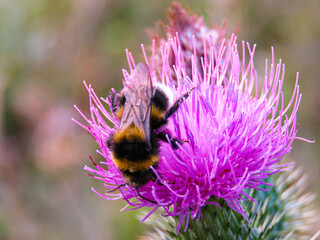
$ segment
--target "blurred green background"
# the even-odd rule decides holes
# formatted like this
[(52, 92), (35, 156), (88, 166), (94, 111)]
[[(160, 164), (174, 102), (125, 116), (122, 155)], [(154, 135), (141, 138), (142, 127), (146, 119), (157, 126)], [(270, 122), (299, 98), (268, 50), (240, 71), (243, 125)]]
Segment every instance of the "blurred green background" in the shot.
[[(142, 232), (144, 227), (135, 220), (135, 212), (118, 212), (125, 204), (120, 201), (106, 201), (96, 195), (89, 188), (93, 186), (103, 191), (102, 183), (87, 176), (82, 167), (86, 164), (90, 165), (88, 154), (99, 160), (99, 156), (95, 152), (97, 146), (87, 133), (71, 121), (71, 117), (81, 118), (73, 108), (74, 103), (87, 113), (88, 107), (88, 96), (82, 83), (83, 79), (92, 84), (99, 96), (107, 96), (111, 87), (119, 89), (121, 85), (122, 68), (127, 68), (125, 53), (126, 47), (134, 53), (136, 61), (142, 61), (140, 43), (148, 45), (150, 41), (144, 29), (154, 27), (157, 20), (164, 20), (171, 1), (165, 0), (152, 1), (140, 0), (30, 0), (26, 1), (12, 0), (1, 0), (0, 5), (0, 240), (40, 239), (71, 240), (93, 239), (97, 240), (116, 239), (136, 239)], [(295, 141), (292, 152), (288, 158), (294, 161), (307, 172), (310, 185), (308, 189), (320, 194), (320, 152), (319, 148), (320, 120), (320, 0), (265, 0), (201, 0), (197, 1), (180, 1), (183, 6), (189, 6), (192, 11), (198, 15), (203, 15), (207, 23), (213, 22), (217, 25), (227, 22), (228, 35), (232, 33), (239, 24), (238, 39), (257, 44), (255, 63), (260, 75), (264, 74), (264, 58), (270, 58), (270, 47), (274, 46), (277, 59), (281, 57), (286, 65), (286, 79), (284, 88), (287, 100), (293, 89), (296, 71), (300, 71), (300, 87), (303, 97), (298, 114), (298, 120), (300, 127), (298, 136), (317, 141), (313, 145), (300, 141)], [(317, 203), (319, 208), (320, 202), (318, 196)]]

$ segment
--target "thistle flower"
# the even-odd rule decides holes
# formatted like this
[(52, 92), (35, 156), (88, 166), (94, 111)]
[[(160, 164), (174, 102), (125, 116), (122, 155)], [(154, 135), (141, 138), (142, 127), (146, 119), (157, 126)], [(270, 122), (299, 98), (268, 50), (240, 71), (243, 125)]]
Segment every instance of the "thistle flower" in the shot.
[[(242, 190), (247, 189), (260, 189), (262, 185), (272, 186), (263, 179), (286, 168), (291, 164), (277, 164), (285, 154), (289, 153), (297, 132), (296, 115), (301, 98), (299, 94), (298, 75), (290, 102), (285, 106), (282, 88), (284, 77), (284, 67), (281, 60), (275, 65), (273, 48), (270, 69), (267, 60), (262, 90), (258, 88), (259, 79), (255, 69), (253, 60), (255, 45), (251, 48), (249, 44), (242, 43), (242, 58), (240, 59), (235, 35), (222, 43), (219, 50), (211, 40), (205, 50), (208, 57), (203, 63), (201, 75), (196, 62), (197, 56), (191, 55), (192, 69), (192, 78), (187, 77), (178, 37), (171, 39), (162, 47), (162, 60), (163, 66), (161, 71), (155, 71), (154, 59), (144, 58), (149, 68), (153, 82), (161, 82), (171, 88), (176, 99), (192, 87), (197, 87), (171, 119), (168, 127), (173, 136), (189, 141), (175, 151), (167, 143), (161, 144), (160, 163), (158, 169), (152, 169), (161, 183), (151, 181), (139, 189), (140, 194), (156, 203), (141, 199), (134, 188), (127, 186), (121, 188), (119, 193), (99, 193), (93, 190), (102, 197), (108, 200), (124, 199), (132, 209), (147, 207), (153, 208), (145, 218), (161, 207), (165, 212), (164, 216), (180, 216), (177, 232), (185, 219), (187, 229), (189, 218), (201, 219), (201, 208), (207, 205), (219, 205), (217, 199), (224, 199), (227, 205), (247, 219), (246, 213), (240, 203), (244, 199), (256, 201)], [(89, 171), (95, 178), (103, 181), (106, 189), (110, 190), (125, 182), (119, 169), (115, 166), (106, 142), (111, 133), (118, 129), (119, 123), (109, 111), (110, 103), (108, 99), (99, 99), (90, 85), (86, 85), (89, 94), (91, 118), (89, 119), (82, 114), (89, 126), (82, 125), (100, 146), (98, 152), (106, 159), (99, 165), (94, 163), (95, 169), (85, 166), (85, 170)], [(168, 52), (171, 48), (177, 57), (174, 65), (176, 82), (171, 81)], [(128, 61), (131, 72), (135, 65), (132, 54), (128, 53)], [(130, 74), (124, 70), (124, 81), (130, 81)], [(249, 53), (248, 64), (246, 64), (246, 49)], [(108, 126), (110, 121), (114, 127)], [(146, 54), (142, 45), (143, 54)], [(287, 115), (290, 109), (292, 114)], [(106, 109), (102, 102), (106, 103)]]

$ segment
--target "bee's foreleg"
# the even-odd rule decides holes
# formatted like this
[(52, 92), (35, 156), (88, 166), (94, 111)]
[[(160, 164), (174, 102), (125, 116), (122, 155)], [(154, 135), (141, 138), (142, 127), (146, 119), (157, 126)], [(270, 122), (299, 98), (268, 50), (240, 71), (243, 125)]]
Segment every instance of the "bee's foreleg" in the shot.
[(158, 138), (166, 142), (171, 144), (174, 149), (177, 149), (184, 143), (189, 141), (181, 139), (173, 138), (172, 138), (171, 134), (168, 130), (164, 130), (160, 132), (157, 135)]
[(164, 118), (167, 119), (173, 114), (177, 111), (181, 103), (188, 98), (191, 92), (194, 88), (194, 87), (192, 88), (186, 93), (178, 99), (176, 101), (168, 110), (166, 113)]

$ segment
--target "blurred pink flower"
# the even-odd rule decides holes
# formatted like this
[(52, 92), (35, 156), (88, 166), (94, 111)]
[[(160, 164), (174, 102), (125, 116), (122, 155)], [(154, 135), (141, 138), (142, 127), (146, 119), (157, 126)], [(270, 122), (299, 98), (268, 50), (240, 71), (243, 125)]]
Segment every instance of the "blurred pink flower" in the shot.
[(36, 164), (42, 171), (51, 172), (60, 171), (73, 166), (78, 162), (80, 165), (79, 159), (85, 152), (89, 150), (87, 138), (80, 132), (78, 130), (70, 120), (73, 112), (72, 109), (60, 106), (56, 106), (43, 114), (35, 128), (34, 132), (31, 139), (32, 140), (31, 144), (32, 154)]
[[(202, 61), (208, 58), (211, 50), (209, 49), (210, 43), (216, 46), (220, 46), (225, 36), (225, 26), (219, 27), (213, 25), (209, 28), (205, 25), (202, 17), (199, 17), (183, 9), (179, 3), (173, 1), (171, 8), (168, 12), (169, 24), (165, 25), (160, 23), (159, 22), (155, 30), (148, 29), (149, 36), (153, 42), (152, 51), (154, 55), (152, 59), (155, 63), (157, 69), (161, 70), (164, 66), (162, 54), (168, 55), (168, 59), (165, 67), (171, 70), (170, 78), (175, 82), (175, 71), (173, 67), (177, 61), (184, 65), (183, 66), (187, 76), (192, 77), (192, 59), (190, 56), (194, 55), (197, 58), (193, 58), (194, 62), (193, 64), (196, 64), (199, 71), (202, 75)], [(163, 51), (162, 47), (168, 43), (168, 39), (176, 38), (179, 43), (179, 53), (175, 52), (172, 48), (166, 48), (168, 51)], [(161, 27), (162, 25), (167, 36), (161, 37)]]
[(31, 81), (31, 78), (30, 80), (19, 85), (15, 90), (14, 97), (11, 102), (14, 110), (16, 114), (20, 117), (24, 119), (24, 124), (28, 124), (35, 125), (39, 120), (39, 119), (47, 109), (51, 106), (53, 101), (53, 97), (47, 87), (35, 81)]

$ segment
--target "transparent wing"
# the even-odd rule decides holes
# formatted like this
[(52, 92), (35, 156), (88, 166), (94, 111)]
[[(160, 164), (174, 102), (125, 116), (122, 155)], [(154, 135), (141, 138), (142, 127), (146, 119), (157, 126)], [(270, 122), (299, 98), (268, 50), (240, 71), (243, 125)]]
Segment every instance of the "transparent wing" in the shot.
[(152, 107), (152, 97), (153, 93), (152, 82), (148, 68), (145, 63), (138, 63), (136, 67), (131, 76), (131, 81), (128, 86), (126, 86), (123, 93), (126, 99), (126, 102), (124, 106), (122, 117), (120, 123), (120, 128), (124, 129), (133, 124), (137, 126), (142, 131), (149, 146), (150, 146), (150, 136), (151, 132), (150, 125), (150, 119)]

